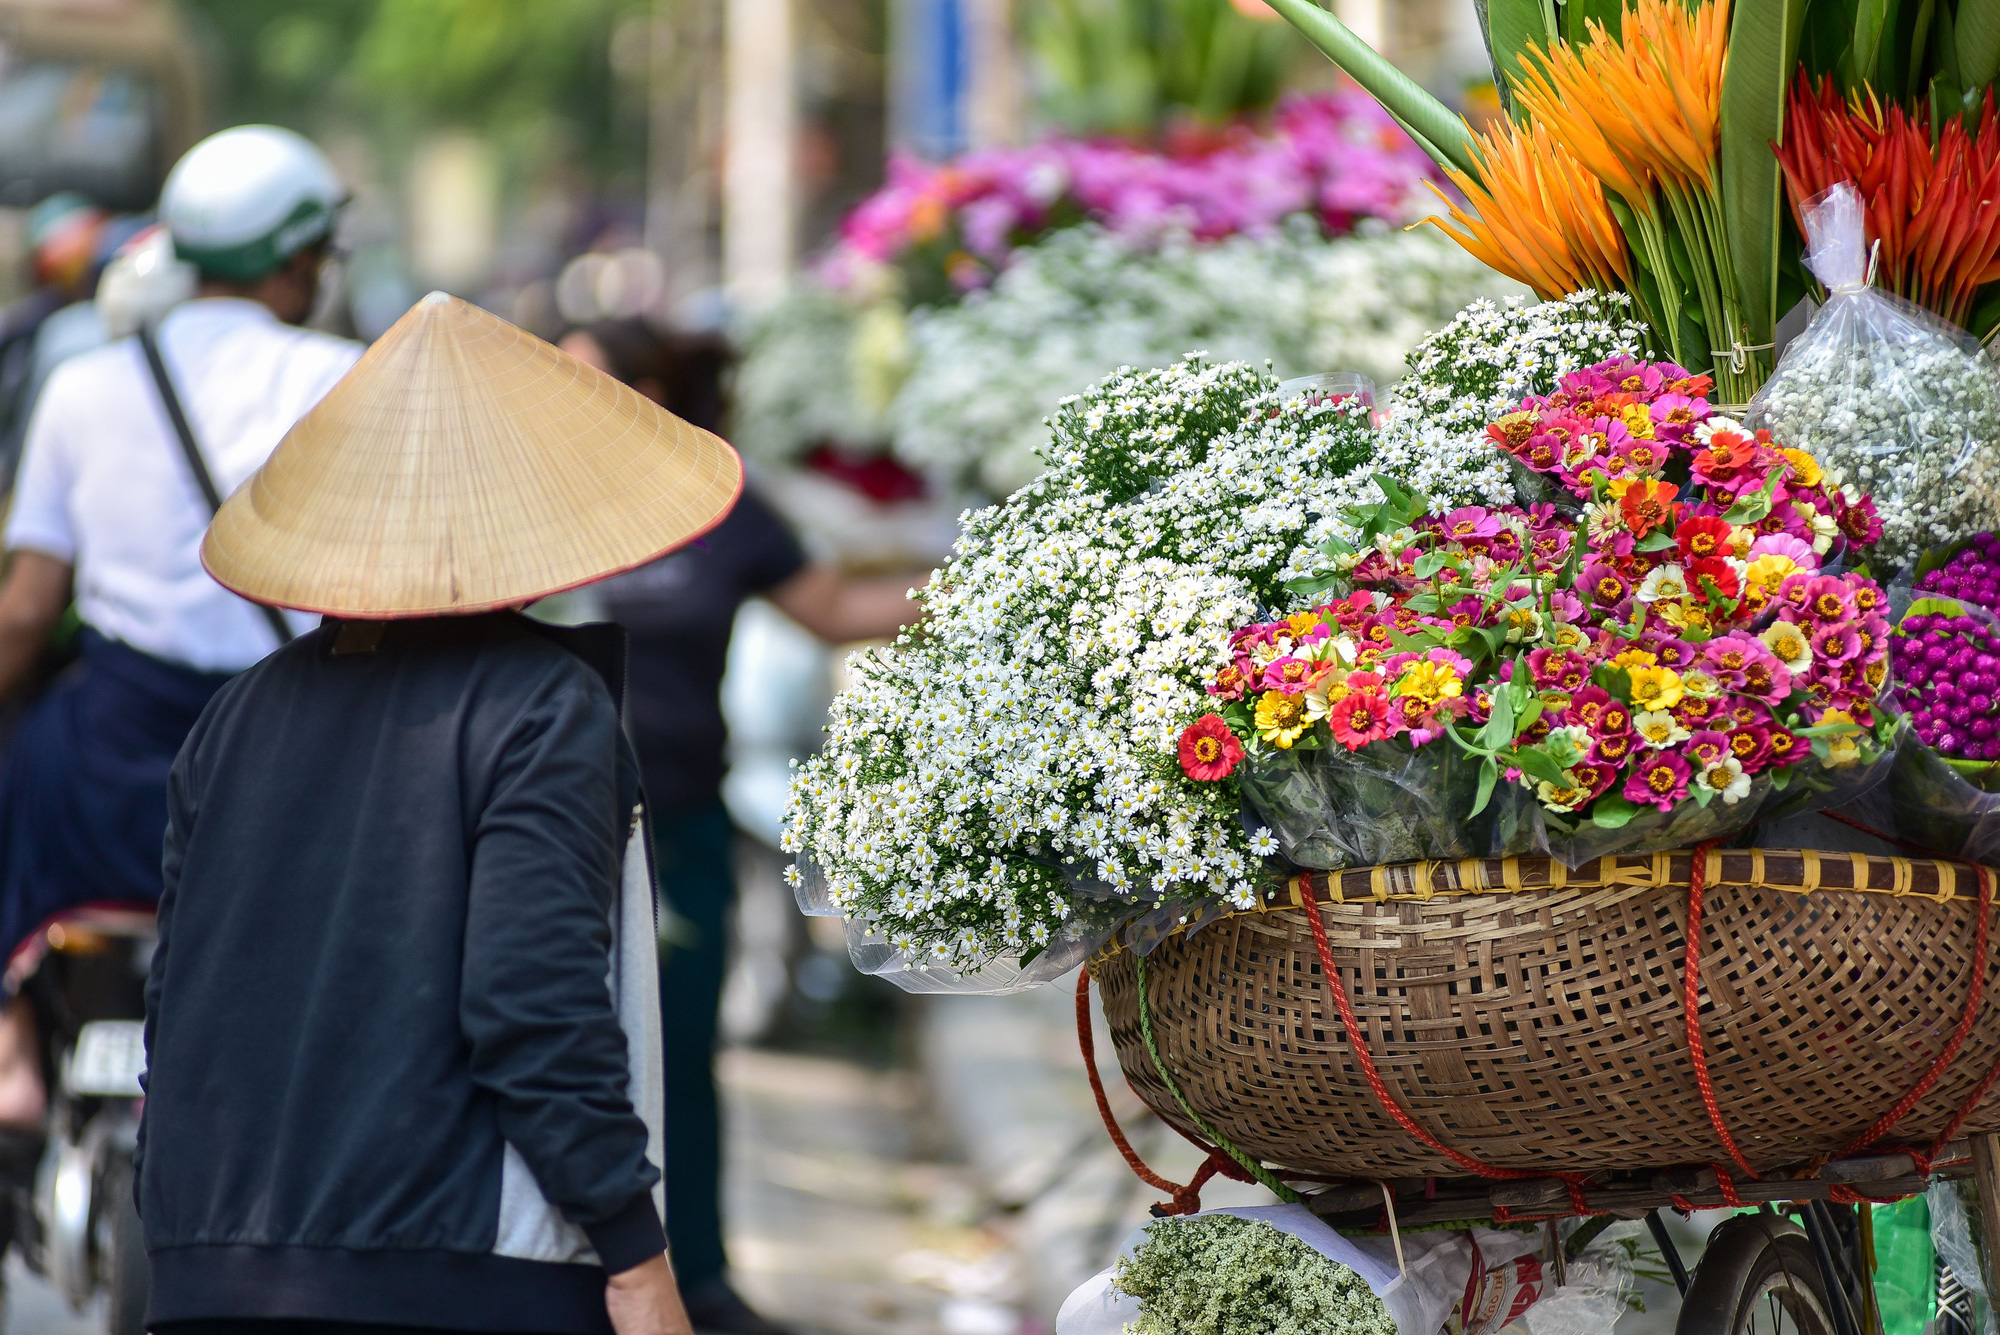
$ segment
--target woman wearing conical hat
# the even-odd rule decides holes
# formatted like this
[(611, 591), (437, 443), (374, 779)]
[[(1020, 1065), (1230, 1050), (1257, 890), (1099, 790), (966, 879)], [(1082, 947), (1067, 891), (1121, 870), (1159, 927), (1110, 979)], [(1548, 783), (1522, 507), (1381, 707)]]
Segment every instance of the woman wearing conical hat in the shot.
[(171, 776), (160, 943), (147, 987), (149, 1069), (137, 1192), (153, 1268), (152, 1330), (312, 1320), (482, 1331), (662, 1333), (687, 1329), (664, 1250), (660, 1211), (660, 1039), (653, 897), (635, 763), (618, 727), (622, 645), (613, 627), (553, 630), (517, 614), (524, 603), (649, 561), (708, 530), (734, 503), (742, 478), (734, 452), (625, 387), (473, 307), (434, 293), (377, 343), (219, 512), (202, 552), (216, 579), (253, 601), (323, 614), (324, 624), (225, 685), (191, 733)]

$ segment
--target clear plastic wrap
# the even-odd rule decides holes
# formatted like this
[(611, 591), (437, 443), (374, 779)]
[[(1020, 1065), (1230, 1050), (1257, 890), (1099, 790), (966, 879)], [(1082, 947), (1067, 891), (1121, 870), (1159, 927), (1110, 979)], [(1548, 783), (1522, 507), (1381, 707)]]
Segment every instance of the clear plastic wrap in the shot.
[(1989, 764), (1969, 766), (1945, 758), (1916, 738), (1908, 737), (1899, 749), (1887, 781), (1840, 810), (1842, 814), (1877, 832), (1939, 856), (1989, 864), (2000, 858), (2000, 790), (2000, 770)]
[[(1401, 1265), (1390, 1237), (1348, 1238), (1337, 1232), (1301, 1204), (1263, 1207), (1235, 1207), (1203, 1212), (1257, 1220), (1297, 1238), (1331, 1260), (1352, 1269), (1383, 1302), (1400, 1335), (1436, 1335), (1449, 1316), (1455, 1316), (1467, 1290), (1475, 1253), (1470, 1232), (1436, 1231), (1403, 1234)], [(1139, 1301), (1112, 1286), (1116, 1266), (1102, 1270), (1072, 1293), (1057, 1315), (1056, 1335), (1121, 1335), (1139, 1315)], [(1129, 1258), (1146, 1237), (1143, 1227), (1126, 1237), (1120, 1256)], [(1174, 1226), (1171, 1218), (1147, 1227)]]
[[(1967, 760), (1945, 756), (1906, 725), (1888, 780), (1845, 807), (1841, 814), (1881, 834), (1935, 854), (1989, 864), (2000, 856), (2000, 762)], [(1936, 614), (1976, 621), (1987, 635), (2000, 629), (2000, 617), (1974, 602), (1925, 596), (1908, 603), (1905, 614)], [(1920, 691), (1913, 677), (1904, 687)], [(1892, 693), (1891, 708), (1899, 708)]]
[[(857, 971), (882, 978), (911, 993), (1005, 994), (1028, 990), (1055, 980), (1072, 971), (1107, 941), (1111, 933), (1107, 927), (1080, 927), (1075, 933), (1059, 936), (1031, 959), (998, 959), (975, 971), (961, 972), (912, 957), (893, 946), (883, 933), (864, 921), (850, 917), (844, 922), (847, 950)], [(793, 895), (801, 912), (808, 917), (844, 917), (819, 866), (803, 858)]]
[(1638, 854), (1689, 848), (1708, 840), (1726, 838), (1749, 826), (1771, 791), (1771, 778), (1762, 774), (1753, 781), (1749, 795), (1733, 805), (1715, 801), (1704, 807), (1688, 801), (1667, 812), (1644, 806), (1626, 824), (1608, 828), (1587, 820), (1571, 821), (1559, 815), (1538, 810), (1534, 815), (1542, 830), (1541, 846), (1545, 853), (1573, 869), (1593, 859), (1621, 854)]
[(1807, 201), (1801, 211), (1808, 244), (1805, 263), (1826, 287), (1829, 297), (1802, 334), (1790, 343), (1775, 372), (1750, 405), (1750, 424), (1769, 428), (1780, 443), (1807, 451), (1844, 482), (1872, 495), (1882, 520), (1883, 536), (1870, 562), (1885, 575), (1912, 562), (1926, 549), (1996, 527), (1996, 485), (2000, 476), (2000, 375), (1973, 339), (1924, 310), (1870, 285), (1871, 251), (1866, 241), (1861, 198), (1852, 185), (1842, 183)]
[(1525, 854), (1543, 847), (1531, 799), (1519, 788), (1500, 787), (1478, 817), (1468, 816), (1477, 801), (1479, 762), (1446, 742), (1414, 748), (1392, 739), (1351, 751), (1338, 747), (1298, 750), (1258, 749), (1238, 769), (1247, 802), (1278, 839), (1286, 859), (1299, 866), (1319, 870), (1423, 860)]
[(1969, 1182), (1939, 1181), (1929, 1187), (1925, 1199), (1930, 1212), (1932, 1239), (1937, 1255), (1961, 1289), (1973, 1296), (1980, 1335), (2000, 1335), (2000, 1324), (1996, 1319), (1982, 1274), (1979, 1249), (1961, 1193), (1975, 1194)]

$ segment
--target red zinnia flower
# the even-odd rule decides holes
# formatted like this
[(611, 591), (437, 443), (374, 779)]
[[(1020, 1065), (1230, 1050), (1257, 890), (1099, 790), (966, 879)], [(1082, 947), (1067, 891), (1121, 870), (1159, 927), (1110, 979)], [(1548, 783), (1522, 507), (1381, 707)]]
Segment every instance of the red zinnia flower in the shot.
[(1704, 515), (1684, 519), (1677, 528), (1675, 538), (1684, 557), (1691, 561), (1723, 557), (1731, 551), (1730, 537), (1733, 526), (1718, 516)]
[(1331, 705), (1327, 720), (1333, 737), (1350, 751), (1391, 735), (1396, 726), (1391, 701), (1377, 689), (1357, 689)]
[(1204, 782), (1217, 781), (1229, 775), (1245, 755), (1243, 747), (1222, 719), (1213, 712), (1203, 716), (1184, 730), (1179, 740), (1178, 755), (1182, 769), (1190, 778)]
[(1673, 500), (1677, 490), (1672, 484), (1652, 480), (1640, 480), (1630, 484), (1620, 498), (1621, 510), (1627, 526), (1634, 535), (1641, 537), (1672, 520), (1676, 509)]
[(1719, 557), (1692, 561), (1686, 571), (1689, 586), (1707, 596), (1712, 590), (1713, 596), (1734, 600), (1741, 592), (1740, 580), (1734, 569)]

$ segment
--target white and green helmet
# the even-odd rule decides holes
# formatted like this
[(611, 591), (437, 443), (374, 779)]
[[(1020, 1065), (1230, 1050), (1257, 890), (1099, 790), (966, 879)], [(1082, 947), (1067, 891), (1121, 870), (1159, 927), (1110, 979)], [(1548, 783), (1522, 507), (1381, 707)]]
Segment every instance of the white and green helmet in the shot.
[(250, 283), (278, 269), (296, 253), (327, 238), (347, 194), (326, 155), (307, 139), (290, 130), (266, 125), (243, 125), (219, 132), (194, 145), (170, 171), (162, 192), (160, 213), (180, 258), (194, 265), (207, 278)]

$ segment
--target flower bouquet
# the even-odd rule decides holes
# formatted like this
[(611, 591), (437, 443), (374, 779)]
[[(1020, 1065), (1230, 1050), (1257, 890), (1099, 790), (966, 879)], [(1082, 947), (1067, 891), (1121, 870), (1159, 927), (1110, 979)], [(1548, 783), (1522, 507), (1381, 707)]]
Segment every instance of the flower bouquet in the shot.
[(1875, 560), (1892, 571), (1907, 566), (1929, 547), (1957, 543), (2000, 522), (2000, 482), (1994, 448), (2000, 441), (2000, 374), (1974, 339), (1901, 297), (1870, 287), (1861, 196), (1843, 181), (1802, 205), (1810, 268), (1824, 279), (1830, 295), (1803, 334), (1791, 341), (1774, 375), (1752, 403), (1749, 417), (1865, 486), (1881, 507), (1884, 532)]
[(858, 958), (907, 987), (1020, 985), (1066, 967), (1108, 929), (1144, 917), (1172, 923), (1206, 905), (1251, 906), (1285, 873), (1277, 834), (1245, 819), (1237, 779), (1193, 779), (1187, 767), (1230, 763), (1235, 737), (1183, 735), (1215, 703), (1205, 688), (1230, 660), (1232, 632), (1295, 595), (1287, 587), (1323, 573), (1327, 540), (1352, 533), (1349, 511), (1383, 499), (1376, 477), (1421, 487), (1445, 506), (1510, 503), (1504, 456), (1483, 437), (1460, 430), (1486, 402), (1557, 389), (1557, 375), (1614, 352), (1628, 338), (1619, 303), (1574, 301), (1520, 309), (1474, 308), (1411, 358), (1439, 436), (1408, 422), (1406, 435), (1377, 429), (1359, 401), (1287, 401), (1269, 374), (1192, 359), (1163, 370), (1119, 373), (1057, 409), (1046, 448), (1048, 472), (1003, 505), (968, 516), (956, 554), (925, 590), (926, 619), (890, 648), (857, 656), (850, 686), (834, 704), (825, 747), (796, 771), (786, 833), (806, 911), (847, 916)]
[[(1554, 507), (1461, 507), (1443, 513), (1384, 478), (1384, 501), (1350, 511), (1352, 534), (1324, 545), (1336, 569), (1308, 611), (1239, 629), (1208, 689), (1222, 707), (1183, 735), (1197, 752), (1189, 777), (1216, 779), (1242, 765), (1244, 792), (1297, 862), (1312, 867), (1547, 850), (1572, 865), (1604, 853), (1679, 847), (1734, 833), (1769, 811), (1836, 804), (1881, 773), (1897, 725), (1876, 703), (1888, 681), (1888, 597), (1873, 580), (1839, 567), (1881, 534), (1871, 501), (1832, 484), (1815, 460), (1710, 409), (1709, 380), (1676, 366), (1616, 361), (1567, 375), (1553, 394), (1531, 397), (1490, 426), (1493, 442), (1583, 507), (1573, 520)], [(1509, 806), (1515, 788), (1533, 794), (1532, 807)]]
[(1511, 116), (1478, 135), (1312, 0), (1269, 0), (1272, 6), (1386, 106), (1463, 190), (1470, 208), (1452, 208), (1440, 224), (1477, 255), (1550, 297), (1608, 284), (1631, 294), (1653, 328), (1659, 351), (1715, 378), (1723, 401), (1743, 405), (1770, 372), (1778, 317), (1806, 293), (1806, 279), (1786, 259), (1794, 251), (1783, 188), (1790, 181), (1793, 205), (1841, 180), (1869, 196), (1869, 243), (1880, 243), (1890, 287), (1981, 336), (2000, 322), (2000, 190), (2000, 135), (1986, 106), (2000, 66), (2000, 3), (1984, 0), (1920, 9), (1835, 0), (1806, 9), (1790, 0), (1641, 0), (1608, 9), (1576, 0), (1487, 0), (1478, 10), (1498, 90)]
[(2000, 615), (2000, 536), (1987, 533), (1935, 553), (1916, 582), (1916, 597), (1907, 608), (1890, 640), (1894, 678), (1891, 706), (1909, 716), (1911, 736), (1901, 745), (1889, 780), (1845, 812), (1869, 828), (1943, 856), (1985, 863), (2000, 855)]

